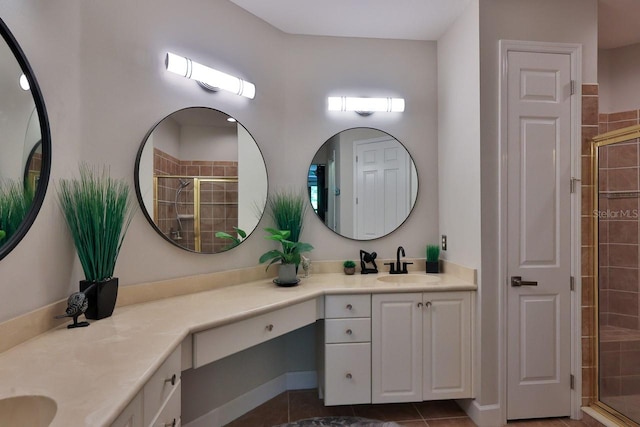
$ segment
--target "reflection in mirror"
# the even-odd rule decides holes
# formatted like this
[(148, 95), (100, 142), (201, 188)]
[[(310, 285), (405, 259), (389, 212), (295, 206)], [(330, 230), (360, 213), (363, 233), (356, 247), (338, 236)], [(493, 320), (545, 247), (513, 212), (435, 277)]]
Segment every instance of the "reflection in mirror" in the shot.
[[(640, 177), (640, 164), (638, 155), (640, 151), (640, 125), (601, 134), (594, 138), (593, 153), (594, 159), (592, 175), (595, 183), (593, 192), (595, 228), (593, 232), (596, 248), (594, 252), (597, 307), (597, 332), (598, 342), (595, 347), (597, 353), (597, 370), (598, 404), (606, 406), (610, 412), (625, 416), (640, 424), (640, 415), (635, 409), (640, 401), (638, 394), (628, 393), (611, 384), (630, 384), (638, 378), (634, 374), (640, 371), (640, 360), (636, 357), (626, 357), (632, 347), (640, 344), (640, 309), (637, 303), (637, 296), (640, 291), (640, 270), (638, 262), (640, 221), (640, 190), (638, 184)], [(624, 360), (626, 369), (619, 369), (620, 360)]]
[[(136, 191), (145, 215), (157, 232), (170, 242), (186, 250), (202, 253), (215, 253), (227, 250), (237, 245), (234, 238), (243, 240), (238, 229), (250, 234), (256, 227), (264, 210), (267, 193), (267, 174), (262, 155), (254, 139), (244, 127), (230, 116), (217, 110), (201, 107), (193, 107), (174, 112), (161, 121), (147, 134), (138, 153), (136, 164)], [(217, 237), (215, 233), (226, 233), (229, 238)]]
[(338, 133), (325, 142), (316, 153), (310, 165), (308, 176), (308, 189), (311, 205), (322, 222), (333, 231), (345, 237), (357, 240), (369, 240), (383, 237), (398, 228), (407, 218), (415, 204), (418, 188), (418, 181), (416, 167), (410, 155), (404, 146), (392, 136), (380, 130), (369, 128), (353, 128)]
[[(4, 23), (0, 19), (0, 29), (4, 42), (0, 42), (0, 92), (2, 96), (0, 102), (0, 129), (2, 152), (0, 156), (0, 236), (0, 259), (7, 255), (25, 235), (33, 222), (42, 204), (49, 176), (51, 149), (48, 121), (41, 93), (32, 71), (22, 51)], [(25, 78), (29, 85), (24, 85)]]

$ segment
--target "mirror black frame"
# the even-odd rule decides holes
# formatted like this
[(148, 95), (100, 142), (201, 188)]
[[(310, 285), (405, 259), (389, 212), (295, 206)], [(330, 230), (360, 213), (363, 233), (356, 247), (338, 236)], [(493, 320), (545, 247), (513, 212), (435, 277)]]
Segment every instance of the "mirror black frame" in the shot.
[(39, 183), (34, 196), (33, 202), (28, 213), (20, 225), (18, 229), (0, 248), (0, 260), (7, 256), (17, 245), (24, 237), (34, 222), (39, 212), (44, 200), (50, 176), (51, 162), (51, 139), (49, 123), (43, 96), (32, 69), (24, 53), (13, 35), (3, 20), (0, 18), (0, 33), (10, 49), (29, 83), (30, 89), (38, 115), (40, 126), (42, 149), (42, 165)]
[[(241, 243), (230, 248), (219, 252), (201, 252), (179, 245), (163, 232), (158, 226), (150, 215), (145, 205), (140, 184), (140, 164), (144, 150), (149, 137), (162, 122), (174, 114), (182, 111), (197, 108), (204, 108), (217, 111), (230, 117), (230, 115), (216, 108), (205, 106), (192, 106), (179, 109), (170, 113), (155, 123), (144, 136), (141, 143), (136, 156), (134, 168), (134, 183), (137, 200), (142, 212), (150, 225), (162, 238), (176, 247), (185, 251), (192, 253), (206, 255), (213, 255), (227, 252), (239, 246), (250, 237), (257, 228), (265, 213), (266, 209), (266, 198), (265, 205), (254, 229), (248, 232), (246, 236)], [(237, 121), (238, 125), (242, 126), (253, 139), (262, 157), (265, 169), (265, 174), (267, 178), (267, 189), (266, 194), (269, 195), (269, 186), (268, 171), (264, 159), (264, 155), (257, 142), (249, 130), (241, 123)]]
[[(403, 221), (396, 226), (397, 227), (385, 234), (371, 239), (360, 239), (342, 234), (334, 230), (326, 224), (320, 214), (314, 211), (310, 194), (308, 195), (309, 207), (315, 218), (326, 228), (338, 236), (352, 241), (361, 242), (370, 242), (378, 240), (388, 236), (398, 231), (407, 221), (413, 212), (420, 196), (420, 192), (417, 191), (415, 200), (409, 211)], [(380, 129), (369, 126), (357, 126), (341, 130), (331, 136), (318, 147), (312, 158), (310, 167), (317, 153), (328, 141), (343, 132), (344, 132), (356, 129), (369, 129), (378, 131), (389, 136), (398, 142), (406, 151), (416, 171), (416, 178), (419, 182), (419, 176), (415, 162), (411, 153), (403, 143), (394, 136), (388, 132)], [(305, 180), (305, 184), (309, 189), (308, 173), (307, 171), (307, 177)]]

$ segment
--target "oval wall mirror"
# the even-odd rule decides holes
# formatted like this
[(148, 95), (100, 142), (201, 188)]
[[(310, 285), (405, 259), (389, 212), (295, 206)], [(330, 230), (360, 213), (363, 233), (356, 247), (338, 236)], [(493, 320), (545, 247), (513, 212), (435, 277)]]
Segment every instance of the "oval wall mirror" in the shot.
[(0, 32), (4, 41), (0, 43), (0, 92), (2, 96), (0, 100), (0, 132), (2, 136), (0, 160), (0, 259), (4, 258), (23, 238), (35, 220), (44, 199), (49, 177), (51, 156), (51, 143), (49, 126), (45, 107), (41, 92), (27, 59), (13, 36), (3, 21), (0, 19)]
[(135, 169), (135, 183), (137, 196), (143, 212), (155, 230), (171, 243), (185, 250), (200, 253), (216, 253), (228, 250), (240, 244), (256, 227), (264, 210), (268, 190), (266, 169), (263, 157), (257, 144), (246, 128), (229, 115), (214, 109), (202, 107), (191, 107), (174, 112), (162, 120), (148, 132), (138, 152)]
[(344, 237), (356, 240), (370, 240), (382, 237), (396, 230), (407, 218), (415, 205), (418, 189), (418, 181), (416, 167), (406, 148), (396, 139), (387, 133), (377, 129), (360, 127), (342, 131), (328, 139), (315, 154), (309, 169), (307, 185), (311, 204), (318, 217), (328, 228)]

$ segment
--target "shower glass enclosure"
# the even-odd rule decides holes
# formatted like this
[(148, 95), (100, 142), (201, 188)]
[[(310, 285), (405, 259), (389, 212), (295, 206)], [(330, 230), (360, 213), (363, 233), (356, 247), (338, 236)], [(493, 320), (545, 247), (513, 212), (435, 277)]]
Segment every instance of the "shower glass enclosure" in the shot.
[(597, 401), (595, 405), (622, 425), (638, 425), (640, 421), (640, 274), (639, 228), (640, 198), (640, 153), (639, 146), (640, 126), (633, 126), (601, 135), (595, 138), (592, 146), (594, 163), (592, 169), (594, 184), (594, 236), (596, 244), (594, 270), (597, 300), (596, 318), (597, 332)]

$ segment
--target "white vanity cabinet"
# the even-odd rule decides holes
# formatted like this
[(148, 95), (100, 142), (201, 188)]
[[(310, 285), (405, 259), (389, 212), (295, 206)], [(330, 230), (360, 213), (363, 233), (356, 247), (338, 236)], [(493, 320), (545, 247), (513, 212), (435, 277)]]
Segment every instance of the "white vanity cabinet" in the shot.
[(143, 388), (130, 403), (110, 427), (175, 427), (180, 426), (181, 420), (181, 349), (179, 345), (156, 371)]
[(392, 294), (373, 294), (372, 299), (372, 403), (406, 402), (415, 401), (472, 397), (471, 378), (471, 291), (454, 292), (402, 293)]
[(324, 346), (324, 360), (323, 379), (324, 385), (323, 392), (325, 405), (338, 405), (371, 403), (371, 322), (370, 318), (371, 302), (371, 295), (333, 295), (325, 297)]

